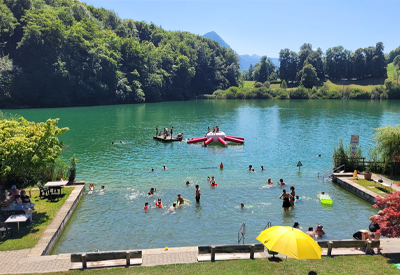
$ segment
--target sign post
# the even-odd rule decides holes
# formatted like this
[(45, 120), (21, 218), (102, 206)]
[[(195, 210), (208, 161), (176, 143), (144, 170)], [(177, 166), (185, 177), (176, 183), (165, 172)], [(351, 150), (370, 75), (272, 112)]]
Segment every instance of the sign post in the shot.
[(359, 145), (359, 135), (351, 135), (351, 145), (352, 149), (351, 152), (351, 156), (354, 157), (357, 155), (356, 146)]
[(299, 166), (299, 173), (300, 171), (301, 166), (303, 166), (300, 160), (297, 165), (298, 168)]

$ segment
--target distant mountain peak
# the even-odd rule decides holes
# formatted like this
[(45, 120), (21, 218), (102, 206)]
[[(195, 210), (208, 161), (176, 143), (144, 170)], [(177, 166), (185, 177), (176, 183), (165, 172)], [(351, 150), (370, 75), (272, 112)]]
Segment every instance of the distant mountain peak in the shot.
[(219, 43), (221, 47), (222, 46), (227, 48), (231, 48), (230, 47), (215, 31), (210, 31), (212, 32), (209, 32), (203, 35), (203, 37), (205, 37), (215, 41)]

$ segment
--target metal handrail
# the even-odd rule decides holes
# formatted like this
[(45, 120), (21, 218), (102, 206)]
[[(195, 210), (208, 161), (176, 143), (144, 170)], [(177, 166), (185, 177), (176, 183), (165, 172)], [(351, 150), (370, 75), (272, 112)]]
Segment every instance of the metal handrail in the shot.
[(345, 169), (345, 164), (342, 164), (341, 166), (333, 168), (333, 171), (334, 173), (341, 168), (344, 167), (344, 171)]
[(271, 221), (268, 221), (267, 225), (265, 226), (264, 230), (270, 227), (271, 227)]
[(242, 240), (243, 240), (243, 244), (244, 244), (245, 234), (245, 223), (244, 221), (240, 228), (238, 234), (238, 243), (239, 245)]

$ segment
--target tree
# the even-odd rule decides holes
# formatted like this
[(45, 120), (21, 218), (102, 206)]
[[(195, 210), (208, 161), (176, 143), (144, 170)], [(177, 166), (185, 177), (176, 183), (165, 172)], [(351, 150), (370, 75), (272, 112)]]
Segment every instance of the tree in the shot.
[(268, 80), (268, 69), (267, 56), (262, 56), (260, 61), (256, 66), (255, 70), (254, 71), (254, 80), (258, 82), (262, 82), (262, 83)]
[(352, 76), (358, 79), (360, 79), (364, 77), (366, 73), (366, 69), (365, 56), (363, 51), (364, 50), (360, 48), (355, 51), (355, 53), (351, 56), (353, 68), (353, 72)]
[(396, 126), (388, 126), (376, 129), (376, 132), (374, 136), (374, 140), (378, 143), (375, 147), (375, 154), (379, 156), (383, 162), (384, 160), (387, 164), (392, 161), (395, 154), (400, 153), (400, 123)]
[(300, 85), (302, 85), (306, 88), (312, 88), (312, 87), (317, 85), (319, 81), (315, 68), (310, 64), (306, 64), (303, 68), (299, 73), (300, 81)]
[(383, 54), (384, 48), (383, 43), (379, 41), (376, 45), (373, 58), (372, 59), (372, 76), (378, 78), (387, 78), (387, 66), (384, 53)]
[(378, 232), (383, 236), (388, 237), (400, 237), (400, 192), (397, 191), (392, 194), (388, 194), (383, 197), (377, 196), (375, 199), (376, 204), (373, 206), (375, 207), (383, 209), (383, 215), (377, 218), (376, 222), (379, 224), (380, 228)]
[(398, 68), (396, 69), (400, 69), (400, 55), (399, 55), (395, 57), (393, 62), (396, 67)]
[(12, 13), (7, 6), (0, 1), (0, 39), (1, 39), (0, 43), (0, 47), (2, 51), (2, 56), (4, 56), (3, 49), (5, 46), (6, 40), (13, 35), (15, 27), (18, 24), (16, 19), (13, 15)]
[(286, 80), (283, 80), (281, 83), (280, 87), (283, 89), (286, 89), (287, 88), (287, 84)]
[(28, 121), (21, 116), (16, 118), (5, 118), (0, 121), (0, 197), (4, 194), (5, 183), (18, 179), (30, 179), (37, 180), (41, 172), (48, 164), (53, 164), (62, 151), (63, 143), (57, 138), (69, 129), (67, 128), (58, 128), (56, 125), (59, 119), (49, 119), (45, 122), (36, 123)]

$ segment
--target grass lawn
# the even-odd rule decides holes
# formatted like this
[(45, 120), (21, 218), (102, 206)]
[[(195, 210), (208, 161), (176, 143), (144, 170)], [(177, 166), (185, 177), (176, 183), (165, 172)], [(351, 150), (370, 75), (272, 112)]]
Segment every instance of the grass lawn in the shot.
[[(396, 191), (394, 189), (382, 186), (380, 183), (375, 182), (372, 180), (359, 179), (357, 180), (351, 180), (354, 182), (364, 187), (365, 187), (373, 192), (382, 196), (384, 196), (385, 195), (383, 194), (387, 192), (384, 190), (387, 190), (391, 192), (392, 192)], [(374, 188), (371, 188), (372, 187)]]
[[(36, 245), (44, 231), (51, 222), (70, 194), (74, 188), (67, 187), (63, 189), (63, 195), (59, 201), (55, 202), (51, 202), (46, 199), (39, 199), (39, 190), (32, 190), (31, 193), (32, 195), (31, 202), (35, 204), (35, 211), (37, 211), (37, 214), (33, 214), (34, 223), (30, 224), (29, 220), (25, 223), (20, 223), (20, 234), (17, 233), (17, 224), (12, 222), (11, 226), (13, 229), (13, 237), (6, 239), (0, 239), (0, 251), (15, 250), (32, 248)], [(30, 192), (26, 189), (28, 196)]]
[[(57, 274), (159, 274), (165, 275), (170, 274), (189, 275), (202, 274), (282, 274), (286, 260), (272, 261), (266, 257), (262, 259), (247, 260), (223, 261), (187, 264), (171, 265), (147, 267), (113, 268), (84, 270), (86, 271), (76, 270), (65, 272), (60, 272)], [(392, 264), (400, 262), (400, 256), (392, 256), (392, 258), (387, 258), (381, 255), (365, 256), (358, 256), (324, 257), (320, 260), (298, 260), (288, 259), (286, 267), (285, 274), (307, 274), (312, 270), (316, 271), (318, 275), (325, 274), (369, 274), (373, 275), (380, 274), (400, 274), (400, 271)]]
[(243, 88), (246, 89), (250, 89), (254, 88), (255, 81), (243, 81)]
[(394, 62), (390, 63), (389, 63), (387, 67), (387, 74), (388, 78), (394, 79), (393, 78), (393, 73), (395, 70), (396, 69), (393, 63)]

